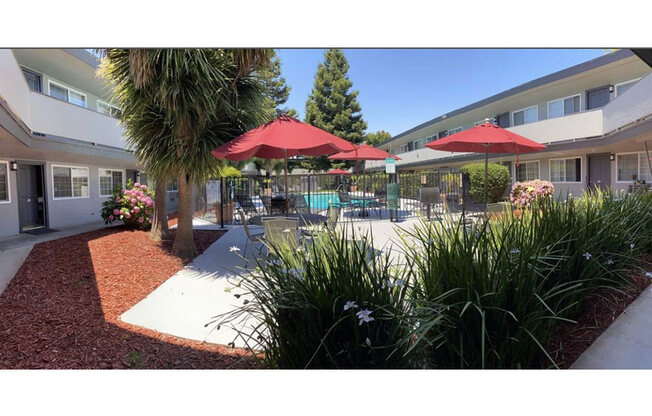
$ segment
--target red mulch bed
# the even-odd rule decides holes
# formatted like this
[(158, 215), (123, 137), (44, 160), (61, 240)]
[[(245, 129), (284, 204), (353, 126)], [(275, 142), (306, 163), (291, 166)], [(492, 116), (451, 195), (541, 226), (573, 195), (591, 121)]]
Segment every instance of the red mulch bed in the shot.
[[(579, 357), (609, 326), (650, 284), (650, 279), (639, 272), (630, 273), (631, 287), (624, 289), (624, 293), (612, 292), (599, 292), (589, 295), (583, 304), (577, 324), (567, 323), (561, 323), (550, 348), (554, 352), (550, 355), (558, 364), (560, 368), (569, 368)], [(646, 254), (640, 259), (643, 263), (652, 264), (652, 254)]]
[[(247, 351), (182, 339), (121, 322), (119, 316), (141, 300), (187, 263), (170, 253), (171, 241), (156, 243), (149, 240), (147, 232), (129, 230), (124, 227), (113, 227), (38, 244), (34, 248), (10, 284), (0, 298), (0, 368), (46, 368), (71, 369), (128, 368), (251, 368), (256, 366)], [(195, 240), (200, 253), (224, 233), (219, 231), (194, 231)]]

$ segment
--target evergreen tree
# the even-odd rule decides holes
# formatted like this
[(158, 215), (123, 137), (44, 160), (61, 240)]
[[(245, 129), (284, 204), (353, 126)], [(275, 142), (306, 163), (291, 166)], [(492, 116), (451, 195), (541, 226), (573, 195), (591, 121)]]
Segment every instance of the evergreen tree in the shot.
[(376, 146), (381, 143), (391, 138), (391, 134), (388, 132), (384, 130), (380, 130), (374, 133), (368, 133), (365, 137), (365, 143), (372, 146)]
[(295, 109), (291, 109), (283, 106), (287, 101), (292, 88), (287, 85), (285, 78), (281, 76), (281, 63), (279, 58), (275, 55), (269, 67), (260, 72), (260, 76), (264, 89), (264, 105), (268, 110), (270, 114), (270, 120), (282, 114), (286, 114), (293, 117), (297, 117), (298, 113)]
[[(313, 89), (306, 103), (305, 121), (309, 124), (313, 125), (351, 142), (358, 144), (363, 141), (367, 124), (362, 118), (361, 107), (357, 99), (359, 91), (351, 90), (353, 85), (348, 76), (349, 63), (341, 49), (328, 49), (324, 55), (324, 62), (319, 64), (315, 77)], [(332, 165), (326, 156), (314, 158), (306, 158), (303, 167), (312, 171), (327, 170)]]

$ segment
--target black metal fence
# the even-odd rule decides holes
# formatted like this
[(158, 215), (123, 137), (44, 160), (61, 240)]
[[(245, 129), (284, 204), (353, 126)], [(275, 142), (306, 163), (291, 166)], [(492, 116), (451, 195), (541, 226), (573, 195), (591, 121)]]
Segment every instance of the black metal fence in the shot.
[[(426, 187), (438, 187), (445, 197), (445, 209), (454, 212), (460, 210), (464, 196), (462, 175), (458, 171), (450, 169), (437, 169), (424, 172), (400, 172), (395, 174), (377, 173), (342, 175), (318, 174), (287, 175), (287, 201), (284, 176), (247, 176), (223, 179), (225, 185), (222, 190), (220, 179), (210, 180), (198, 188), (195, 204), (196, 209), (195, 216), (211, 222), (229, 224), (240, 223), (239, 211), (243, 210), (248, 215), (280, 213), (287, 209), (291, 212), (325, 214), (330, 204), (342, 207), (344, 220), (351, 221), (386, 219), (400, 220), (419, 215), (426, 215), (426, 210), (420, 199), (420, 189)], [(388, 183), (397, 183), (399, 190), (398, 204), (395, 206), (387, 201), (387, 187)]]

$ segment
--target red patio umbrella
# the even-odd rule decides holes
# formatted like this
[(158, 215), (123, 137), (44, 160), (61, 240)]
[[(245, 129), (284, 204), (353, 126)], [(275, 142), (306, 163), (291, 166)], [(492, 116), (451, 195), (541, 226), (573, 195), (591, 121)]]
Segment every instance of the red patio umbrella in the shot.
[(332, 170), (327, 172), (327, 174), (332, 175), (349, 175), (350, 173), (351, 172), (340, 169), (334, 169)]
[(485, 206), (487, 203), (488, 157), (488, 153), (516, 153), (516, 164), (518, 167), (518, 154), (544, 150), (546, 146), (490, 123), (486, 118), (484, 123), (472, 128), (426, 144), (424, 145), (434, 150), (439, 150), (455, 152), (466, 152), (485, 153)]
[(391, 157), (397, 160), (401, 159), (395, 155), (391, 155), (387, 152), (381, 149), (365, 144), (361, 144), (353, 150), (340, 152), (330, 156), (329, 159), (336, 160), (384, 160), (387, 158)]
[(277, 118), (245, 133), (218, 147), (211, 152), (216, 158), (224, 158), (234, 161), (241, 161), (257, 157), (269, 159), (284, 159), (285, 175), (285, 188), (286, 206), (288, 197), (287, 174), (287, 158), (300, 155), (311, 156), (322, 156), (336, 152), (354, 150), (356, 146), (350, 142), (316, 127), (301, 122), (287, 115), (282, 115)]

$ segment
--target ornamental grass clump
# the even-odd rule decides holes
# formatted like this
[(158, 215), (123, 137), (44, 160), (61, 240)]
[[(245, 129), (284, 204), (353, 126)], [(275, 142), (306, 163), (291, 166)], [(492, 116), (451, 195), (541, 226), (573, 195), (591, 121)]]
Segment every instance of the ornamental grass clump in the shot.
[(551, 182), (543, 180), (531, 180), (533, 181), (521, 182), (517, 182), (511, 187), (510, 198), (511, 203), (520, 208), (526, 208), (531, 206), (534, 202), (544, 198), (551, 198), (554, 194), (554, 187)]
[(150, 229), (154, 210), (154, 192), (145, 185), (138, 183), (133, 183), (129, 178), (127, 185), (124, 189), (116, 188), (108, 199), (103, 204), (101, 215), (107, 225), (117, 221), (123, 221), (128, 227), (139, 229)]
[[(557, 346), (549, 345), (560, 321), (573, 322), (587, 294), (598, 290), (619, 291), (631, 284), (627, 274), (638, 267), (635, 262), (636, 257), (652, 248), (652, 197), (627, 197), (618, 202), (609, 194), (593, 192), (583, 197), (562, 202), (545, 199), (536, 202), (519, 217), (511, 215), (464, 227), (463, 221), (440, 224), (424, 223), (417, 227), (410, 236), (416, 244), (406, 244), (406, 264), (414, 289), (411, 297), (417, 311), (421, 305), (428, 307), (433, 300), (440, 306), (431, 318), (445, 324), (435, 326), (424, 338), (445, 339), (439, 343), (432, 342), (428, 357), (428, 366), (436, 368), (526, 368), (557, 367), (552, 355)], [(427, 317), (421, 316), (421, 322), (429, 322)]]
[(283, 242), (268, 244), (268, 254), (257, 259), (256, 273), (243, 275), (239, 285), (244, 291), (242, 307), (219, 318), (219, 324), (239, 327), (238, 323), (256, 321), (256, 326), (246, 325), (239, 332), (239, 336), (250, 348), (263, 353), (258, 355), (264, 366), (271, 368), (410, 368), (418, 363), (417, 357), (422, 344), (417, 342), (419, 326), (406, 300), (409, 284), (404, 269), (390, 266), (389, 253), (379, 254), (372, 246), (367, 236), (355, 236), (347, 239), (344, 234), (327, 232), (315, 238), (299, 250)]

